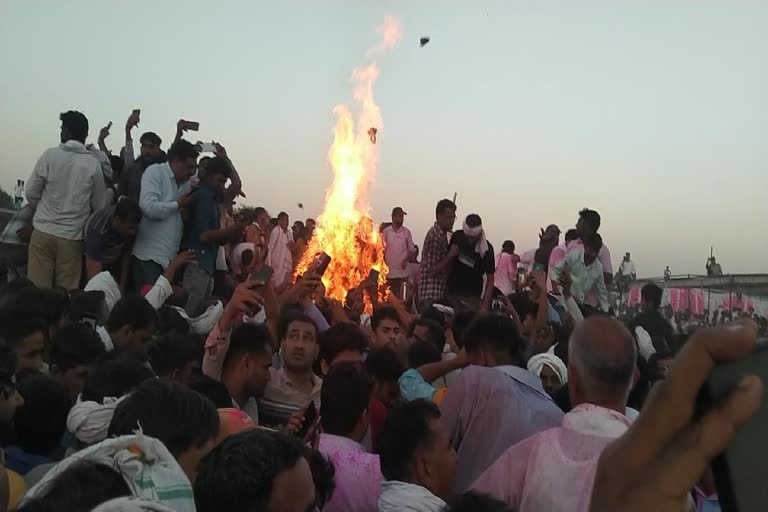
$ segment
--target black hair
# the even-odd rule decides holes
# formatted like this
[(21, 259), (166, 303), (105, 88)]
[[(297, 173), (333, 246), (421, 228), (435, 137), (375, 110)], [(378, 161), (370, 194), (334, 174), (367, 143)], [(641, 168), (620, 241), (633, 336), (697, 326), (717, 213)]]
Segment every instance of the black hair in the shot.
[(578, 232), (577, 230), (572, 228), (572, 229), (567, 230), (564, 236), (564, 239), (566, 243), (571, 242), (569, 241), (577, 240), (579, 237)]
[(429, 341), (416, 340), (411, 343), (408, 349), (408, 362), (410, 368), (418, 368), (424, 365), (441, 361), (441, 352), (437, 350), (437, 349), (433, 343)]
[(315, 333), (316, 340), (318, 339), (319, 331), (314, 320), (303, 312), (288, 311), (283, 311), (283, 314), (281, 314), (278, 326), (278, 338), (281, 342), (286, 338), (290, 325), (295, 322), (307, 323), (313, 326)]
[(354, 351), (362, 353), (368, 348), (369, 339), (368, 335), (358, 326), (354, 324), (346, 322), (342, 322), (331, 327), (320, 335), (319, 360), (324, 360), (330, 364), (336, 357), (339, 354), (346, 351)]
[(527, 317), (531, 316), (536, 317), (538, 310), (538, 304), (532, 301), (528, 293), (523, 292), (513, 293), (508, 297), (512, 305), (523, 323)]
[(255, 219), (264, 214), (268, 214), (267, 210), (263, 207), (255, 207), (253, 211), (253, 218), (255, 222)]
[(466, 311), (462, 311), (454, 315), (451, 327), (453, 338), (456, 344), (461, 348), (464, 346), (464, 334), (467, 328), (473, 320), (477, 317), (478, 313), (475, 311), (468, 310)]
[(365, 368), (369, 377), (388, 382), (397, 382), (400, 377), (405, 370), (402, 362), (392, 348), (386, 346), (373, 349), (369, 353), (365, 361)]
[(43, 318), (29, 314), (24, 314), (19, 311), (8, 309), (0, 310), (0, 338), (13, 347), (15, 347), (25, 338), (35, 333), (39, 332), (46, 333), (47, 326)]
[(371, 318), (371, 326), (374, 332), (377, 330), (382, 321), (387, 319), (395, 321), (398, 325), (402, 327), (402, 320), (399, 314), (395, 308), (391, 306), (383, 306), (376, 308)]
[(482, 221), (480, 216), (476, 214), (469, 214), (466, 218), (465, 223), (471, 228), (477, 227), (482, 225)]
[(515, 251), (516, 247), (513, 241), (509, 240), (507, 240), (503, 242), (502, 247), (502, 251), (508, 253), (512, 253)]
[(432, 402), (420, 399), (396, 407), (390, 410), (383, 426), (378, 445), (381, 472), (386, 480), (407, 481), (415, 455), (420, 448), (430, 446), (433, 440), (430, 423), (441, 416), (439, 408)]
[(44, 495), (29, 501), (17, 511), (24, 512), (65, 510), (69, 512), (89, 512), (99, 505), (112, 499), (131, 495), (131, 490), (120, 472), (107, 465), (86, 460), (79, 460), (68, 467), (47, 484)]
[(297, 439), (284, 433), (256, 429), (245, 431), (228, 437), (202, 459), (194, 488), (195, 504), (198, 512), (217, 512), (223, 510), (268, 510), (275, 478), (282, 472), (294, 468), (303, 457), (304, 449)]
[(204, 375), (201, 378), (188, 386), (192, 390), (206, 397), (213, 402), (217, 409), (232, 408), (233, 404), (231, 396), (227, 388), (223, 383), (208, 376)]
[(442, 353), (446, 340), (445, 330), (443, 326), (436, 321), (423, 318), (417, 318), (411, 325), (409, 332), (409, 337), (413, 337), (416, 327), (422, 326), (427, 328), (428, 332), (428, 340)]
[(134, 224), (138, 224), (142, 218), (142, 212), (137, 201), (124, 195), (118, 202), (115, 207), (114, 216)]
[(199, 155), (197, 148), (191, 143), (183, 139), (181, 139), (174, 142), (168, 150), (168, 161), (170, 162), (180, 160), (194, 159), (196, 161)]
[(4, 399), (8, 399), (11, 392), (15, 390), (15, 385), (13, 379), (17, 369), (17, 358), (13, 349), (5, 344), (0, 344), (0, 396), (4, 396)]
[(204, 162), (209, 162), (213, 158), (209, 156), (203, 156), (199, 159), (198, 164), (198, 165), (202, 164)]
[(116, 407), (108, 432), (108, 437), (130, 435), (140, 427), (144, 434), (160, 440), (174, 457), (178, 458), (180, 454), (193, 447), (201, 447), (218, 434), (219, 424), (219, 416), (213, 403), (205, 397), (183, 385), (159, 379), (152, 379), (141, 384)]
[(303, 454), (310, 468), (315, 489), (315, 506), (317, 510), (322, 510), (332, 497), (336, 487), (335, 480), (335, 467), (332, 461), (319, 451), (307, 446), (303, 446)]
[(489, 495), (473, 491), (469, 491), (457, 496), (450, 500), (443, 512), (514, 512), (508, 507), (506, 503)]
[(268, 348), (272, 348), (272, 337), (267, 327), (262, 324), (258, 325), (250, 323), (241, 323), (234, 328), (230, 336), (230, 344), (224, 360), (224, 368), (231, 362), (244, 355), (249, 355), (266, 354)]
[(74, 323), (79, 322), (84, 318), (90, 318), (99, 320), (99, 323), (103, 321), (103, 315), (105, 300), (105, 292), (101, 290), (91, 290), (87, 291), (81, 290), (73, 290), (70, 295), (69, 320)]
[(190, 327), (189, 323), (177, 310), (170, 306), (163, 306), (157, 310), (157, 330), (160, 335), (176, 334), (177, 335), (187, 335), (190, 331)]
[(224, 176), (225, 178), (229, 178), (231, 174), (231, 168), (229, 164), (222, 158), (218, 157), (214, 157), (209, 160), (206, 170), (206, 176), (210, 176), (218, 174)]
[(369, 403), (368, 378), (361, 363), (341, 362), (332, 367), (323, 381), (321, 392), (321, 407), (320, 414), (323, 431), (329, 434), (340, 436), (347, 436), (353, 431)]
[(446, 314), (441, 311), (433, 305), (424, 309), (420, 314), (420, 318), (426, 320), (431, 320), (436, 322), (442, 326), (446, 326), (447, 321)]
[[(602, 236), (597, 233), (593, 233), (593, 234), (585, 236), (582, 241), (585, 247), (589, 247), (598, 253), (603, 246)], [(610, 269), (604, 269), (606, 270), (610, 272)]]
[(245, 249), (241, 254), (241, 268), (246, 268), (252, 264), (254, 257), (254, 251), (250, 249)]
[(595, 233), (599, 230), (601, 223), (601, 218), (598, 212), (593, 210), (587, 209), (585, 208), (579, 212), (579, 216), (583, 223), (585, 223), (589, 225)]
[(107, 322), (106, 327), (109, 332), (114, 332), (125, 326), (129, 326), (133, 330), (143, 329), (151, 325), (157, 325), (157, 313), (147, 300), (140, 296), (136, 295), (127, 295), (122, 298), (116, 303), (111, 311)]
[(84, 144), (88, 134), (89, 126), (88, 120), (85, 115), (77, 111), (68, 111), (60, 114), (60, 120), (62, 124), (62, 128), (67, 130), (68, 134), (74, 139)]
[(96, 363), (102, 355), (106, 353), (106, 349), (99, 335), (91, 326), (84, 324), (72, 324), (62, 328), (57, 332), (52, 341), (49, 358), (50, 366), (56, 366), (59, 371), (66, 371), (79, 366), (86, 366)]
[(119, 176), (122, 171), (124, 167), (124, 159), (117, 155), (109, 155), (110, 165), (113, 171), (115, 179)]
[(282, 211), (278, 214), (277, 219), (279, 219), (285, 217), (285, 218), (289, 217), (287, 213), (283, 211)]
[(485, 347), (491, 348), (496, 352), (503, 352), (511, 356), (514, 361), (519, 361), (524, 344), (521, 338), (515, 323), (511, 318), (501, 315), (490, 313), (481, 313), (468, 325), (463, 335), (464, 347), (469, 354)]
[(162, 144), (162, 140), (156, 133), (152, 132), (146, 132), (141, 135), (140, 140), (140, 144), (144, 144), (147, 143), (159, 146)]
[(437, 203), (435, 211), (436, 215), (437, 216), (441, 215), (444, 211), (449, 209), (455, 211), (456, 209), (456, 205), (453, 201), (446, 199), (442, 199)]
[(119, 398), (127, 394), (145, 381), (155, 377), (154, 372), (138, 359), (129, 354), (121, 354), (109, 353), (103, 359), (100, 364), (90, 371), (84, 385), (81, 397), (83, 401), (94, 401), (102, 404), (105, 397)]
[(48, 456), (59, 447), (62, 437), (66, 431), (66, 422), (71, 404), (67, 390), (63, 384), (46, 375), (35, 375), (27, 379), (19, 379), (18, 390), (24, 401), (23, 405), (17, 408), (14, 421), (14, 428), (17, 444), (28, 453), (44, 456)]
[(153, 339), (146, 345), (146, 351), (152, 368), (158, 377), (167, 377), (175, 370), (183, 370), (188, 364), (196, 361), (202, 362), (204, 352), (203, 343), (197, 336), (172, 335), (168, 335)]
[(650, 283), (643, 286), (641, 290), (641, 296), (644, 301), (650, 305), (655, 309), (660, 308), (662, 300), (663, 293), (663, 289), (654, 283)]

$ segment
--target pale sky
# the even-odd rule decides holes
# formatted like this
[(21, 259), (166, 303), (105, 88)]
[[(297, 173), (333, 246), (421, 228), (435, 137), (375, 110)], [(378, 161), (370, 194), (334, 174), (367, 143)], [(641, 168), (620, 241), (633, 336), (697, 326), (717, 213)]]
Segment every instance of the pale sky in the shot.
[[(0, 0), (0, 185), (11, 192), (16, 179), (28, 177), (40, 152), (58, 142), (60, 111), (79, 109), (89, 118), (93, 143), (101, 126), (115, 122), (108, 145), (116, 151), (122, 144), (122, 126), (133, 108), (142, 108), (140, 131), (155, 130), (168, 146), (180, 117), (201, 122), (198, 138), (224, 143), (243, 176), (249, 204), (266, 206), (273, 214), (285, 208), (295, 219), (319, 215), (332, 175), (325, 159), (334, 126), (333, 106), (351, 101), (351, 71), (365, 61), (365, 52), (376, 40), (375, 28), (388, 13), (400, 18), (405, 36), (400, 46), (380, 59), (381, 74), (374, 91), (385, 123), (379, 134), (379, 167), (372, 197), (374, 219), (387, 220), (392, 206), (403, 206), (418, 245), (433, 220), (436, 200), (458, 193), (459, 217), (478, 212), (495, 247), (512, 238), (521, 252), (535, 245), (539, 227), (555, 222), (564, 230), (573, 226), (582, 207), (596, 208), (603, 217), (602, 233), (617, 266), (625, 251), (631, 251), (641, 275), (661, 275), (666, 264), (676, 273), (702, 273), (711, 245), (727, 273), (768, 272), (768, 211), (766, 175), (768, 168), (768, 2), (721, 0), (528, 0), (460, 1), (438, 0), (123, 1)], [(433, 38), (427, 48), (418, 47), (422, 35)]]

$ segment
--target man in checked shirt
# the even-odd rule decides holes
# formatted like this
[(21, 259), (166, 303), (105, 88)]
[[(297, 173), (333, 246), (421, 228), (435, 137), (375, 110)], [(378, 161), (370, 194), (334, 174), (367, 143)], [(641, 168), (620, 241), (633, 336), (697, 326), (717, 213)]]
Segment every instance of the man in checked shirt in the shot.
[(436, 204), (436, 221), (433, 227), (428, 231), (423, 245), (421, 271), (421, 276), (418, 289), (418, 299), (420, 304), (431, 303), (445, 296), (448, 272), (453, 259), (447, 257), (449, 252), (448, 235), (452, 229), (456, 218), (456, 205), (451, 200), (443, 199)]

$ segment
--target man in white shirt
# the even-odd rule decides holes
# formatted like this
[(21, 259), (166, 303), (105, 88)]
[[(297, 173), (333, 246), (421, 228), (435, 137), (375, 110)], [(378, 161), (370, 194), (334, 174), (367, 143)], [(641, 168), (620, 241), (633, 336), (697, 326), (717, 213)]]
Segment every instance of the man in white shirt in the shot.
[(388, 269), (387, 279), (392, 293), (399, 298), (403, 299), (403, 285), (409, 277), (408, 263), (415, 250), (411, 232), (408, 228), (403, 225), (406, 212), (400, 207), (395, 207), (391, 213), (392, 224), (384, 229), (382, 236), (385, 250), (384, 256)]
[(630, 284), (636, 280), (636, 268), (635, 263), (631, 260), (631, 256), (628, 251), (625, 255), (623, 260), (619, 269), (619, 285), (622, 292), (628, 291)]
[(272, 284), (279, 293), (285, 289), (290, 285), (292, 277), (293, 263), (292, 249), (294, 245), (292, 229), (288, 229), (289, 223), (289, 215), (285, 212), (280, 212), (277, 217), (278, 221), (278, 225), (272, 230), (269, 236), (267, 256), (265, 262), (268, 266), (272, 268)]
[[(601, 218), (598, 212), (590, 209), (584, 209), (579, 214), (579, 219), (576, 226), (577, 232), (579, 237), (578, 241), (568, 246), (568, 253), (574, 250), (578, 250), (583, 248), (583, 239), (593, 234), (597, 234), (601, 224)], [(603, 268), (605, 285), (610, 285), (613, 279), (612, 269), (613, 269), (610, 252), (607, 246), (603, 244), (598, 257)]]
[(28, 264), (28, 276), (38, 288), (60, 286), (69, 290), (79, 288), (81, 276), (84, 228), (90, 214), (104, 206), (105, 184), (100, 163), (86, 148), (85, 143), (88, 133), (88, 120), (81, 112), (69, 111), (61, 114), (61, 144), (44, 152), (35, 166), (26, 188), (27, 199), (35, 212), (33, 223), (34, 230), (30, 238)]
[(602, 246), (602, 239), (599, 234), (594, 233), (583, 238), (583, 249), (569, 252), (566, 258), (555, 266), (554, 279), (559, 282), (560, 274), (564, 271), (569, 271), (571, 278), (571, 293), (578, 303), (584, 303), (589, 292), (594, 290), (600, 307), (603, 311), (608, 311), (609, 307), (608, 292), (605, 284), (603, 267), (597, 256)]

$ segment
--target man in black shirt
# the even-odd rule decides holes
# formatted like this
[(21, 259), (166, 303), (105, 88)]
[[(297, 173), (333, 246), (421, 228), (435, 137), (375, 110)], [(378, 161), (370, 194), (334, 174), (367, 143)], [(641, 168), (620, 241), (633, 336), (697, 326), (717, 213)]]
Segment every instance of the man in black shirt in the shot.
[(470, 214), (465, 220), (462, 230), (454, 232), (451, 238), (448, 257), (453, 260), (448, 276), (447, 293), (455, 302), (458, 309), (489, 310), (493, 293), (494, 281), (495, 261), (493, 247), (486, 239), (481, 219), (477, 214)]
[(674, 333), (671, 325), (662, 315), (659, 310), (662, 300), (663, 290), (655, 284), (651, 283), (644, 286), (641, 291), (641, 304), (642, 312), (635, 317), (629, 324), (631, 332), (636, 335), (635, 331), (637, 327), (641, 327), (649, 333), (654, 347), (657, 352), (669, 352), (669, 346)]

